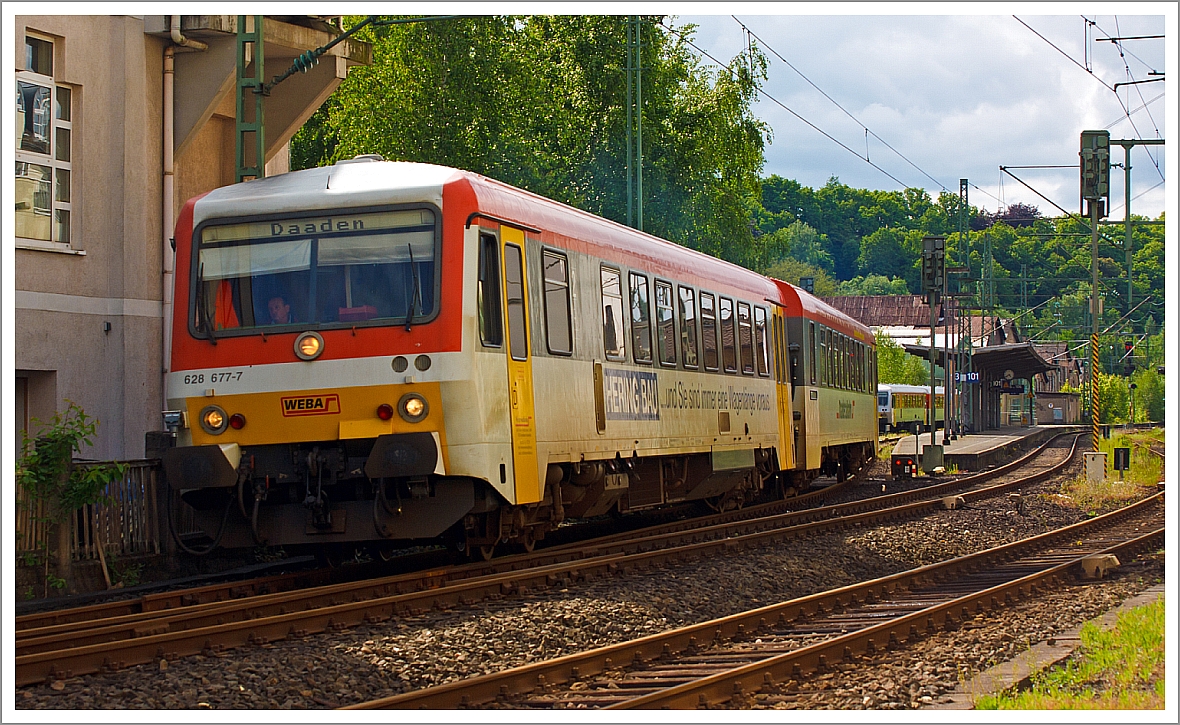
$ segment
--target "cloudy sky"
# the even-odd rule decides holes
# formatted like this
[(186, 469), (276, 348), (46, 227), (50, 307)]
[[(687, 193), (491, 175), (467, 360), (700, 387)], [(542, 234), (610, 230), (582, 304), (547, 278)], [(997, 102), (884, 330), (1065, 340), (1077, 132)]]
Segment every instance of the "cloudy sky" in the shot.
[[(1112, 138), (1167, 138), (1168, 123), (1174, 124), (1175, 95), (1165, 96), (1165, 81), (1112, 88), (1117, 84), (1149, 79), (1165, 71), (1165, 42), (1175, 51), (1175, 38), (1130, 40), (1115, 44), (1102, 38), (1159, 35), (1176, 27), (1175, 4), (1075, 5), (1069, 3), (1028, 5), (856, 4), (803, 5), (750, 3), (733, 6), (708, 5), (714, 15), (689, 14), (706, 8), (683, 5), (674, 22), (696, 24), (695, 45), (723, 62), (746, 48), (745, 24), (756, 36), (771, 65), (756, 112), (772, 129), (765, 170), (819, 188), (833, 175), (852, 187), (893, 190), (909, 186), (958, 192), (959, 178), (970, 179), (970, 203), (990, 209), (1017, 202), (1033, 203), (1047, 215), (1060, 214), (1051, 204), (1000, 171), (999, 166), (1076, 165), (1082, 129), (1109, 129)], [(1165, 210), (1166, 155), (1161, 147), (1137, 147), (1132, 154), (1132, 213), (1154, 217)], [(1078, 170), (1074, 169), (1011, 169), (1028, 185), (1071, 212), (1078, 212)], [(1112, 168), (1112, 220), (1123, 216), (1123, 171)], [(1122, 147), (1115, 147), (1113, 161), (1122, 163)], [(1094, 9), (1134, 14), (1092, 14)]]

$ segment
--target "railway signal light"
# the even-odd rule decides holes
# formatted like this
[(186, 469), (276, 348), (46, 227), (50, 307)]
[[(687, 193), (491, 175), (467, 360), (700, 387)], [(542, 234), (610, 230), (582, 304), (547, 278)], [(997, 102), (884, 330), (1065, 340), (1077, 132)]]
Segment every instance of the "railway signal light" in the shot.
[(922, 288), (932, 306), (937, 304), (944, 290), (945, 270), (945, 237), (939, 236), (928, 236), (923, 239), (924, 248), (921, 261), (922, 279)]
[(1080, 191), (1083, 200), (1097, 203), (1100, 217), (1104, 217), (1110, 192), (1110, 131), (1102, 130), (1100, 131), (1085, 131), (1081, 132), (1080, 165)]

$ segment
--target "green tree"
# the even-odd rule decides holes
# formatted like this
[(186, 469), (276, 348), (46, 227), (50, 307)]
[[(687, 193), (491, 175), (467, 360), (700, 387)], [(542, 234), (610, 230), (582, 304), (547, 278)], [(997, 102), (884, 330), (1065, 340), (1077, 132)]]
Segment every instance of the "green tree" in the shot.
[(833, 264), (832, 257), (825, 249), (826, 239), (819, 235), (813, 227), (801, 221), (794, 221), (790, 225), (779, 228), (770, 233), (759, 238), (756, 243), (761, 259), (761, 268), (765, 269), (788, 257), (831, 273)]
[(882, 228), (873, 232), (861, 240), (857, 268), (862, 275), (875, 275), (887, 277), (903, 277), (914, 265), (914, 258), (904, 246), (904, 231), (894, 228)]
[[(620, 222), (627, 221), (626, 72), (626, 16), (478, 16), (363, 30), (361, 37), (373, 43), (373, 64), (353, 69), (327, 103), (292, 140), (293, 168), (305, 168), (364, 153), (379, 153), (387, 158), (441, 164), (474, 171)], [(686, 26), (673, 33), (648, 16), (642, 24), (644, 229), (658, 236), (749, 266), (756, 263), (750, 213), (759, 196), (766, 125), (755, 117), (749, 107), (765, 72), (765, 57), (744, 54), (725, 69), (710, 69), (701, 63), (688, 44), (694, 28)]]
[(837, 285), (827, 273), (822, 269), (790, 257), (786, 257), (762, 272), (766, 275), (799, 286), (801, 278), (810, 277), (814, 279), (814, 294), (819, 297), (828, 297), (837, 295)]
[(1099, 398), (1099, 423), (1122, 423), (1127, 421), (1128, 416), (1129, 394), (1128, 380), (1121, 376), (1108, 374), (1099, 372), (1096, 377), (1096, 381)]
[(839, 283), (836, 294), (851, 296), (878, 295), (906, 295), (910, 294), (906, 281), (900, 277), (888, 278), (883, 275), (871, 274), (865, 277), (858, 276)]
[(879, 383), (891, 384), (929, 385), (928, 362), (906, 352), (897, 342), (879, 330), (876, 335), (878, 370)]
[(1164, 377), (1153, 369), (1139, 369), (1132, 375), (1131, 380), (1137, 387), (1134, 391), (1135, 413), (1136, 422), (1163, 422), (1165, 413), (1165, 398)]

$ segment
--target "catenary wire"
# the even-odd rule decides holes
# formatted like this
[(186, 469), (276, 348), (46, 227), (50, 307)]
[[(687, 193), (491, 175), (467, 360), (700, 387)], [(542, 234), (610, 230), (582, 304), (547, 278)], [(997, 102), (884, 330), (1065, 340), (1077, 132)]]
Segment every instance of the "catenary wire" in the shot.
[[(866, 136), (871, 135), (890, 150), (908, 163), (914, 168), (936, 184), (944, 191), (949, 193), (949, 189), (941, 182), (923, 169), (910, 159), (896, 149), (868, 127), (797, 68), (779, 52), (772, 47), (763, 39), (751, 30), (735, 16), (730, 15), (744, 30), (761, 43), (762, 47), (766, 48), (826, 98), (864, 129)], [(866, 160), (868, 155), (866, 150)]]
[[(757, 92), (772, 102), (785, 110), (842, 148), (879, 171), (897, 183), (903, 188), (910, 188), (907, 184), (837, 139), (761, 88), (756, 88)], [(696, 44), (684, 33), (672, 27), (663, 24), (661, 19), (660, 25), (671, 32), (675, 33), (687, 44), (703, 56), (707, 58), (732, 75), (727, 65)]]

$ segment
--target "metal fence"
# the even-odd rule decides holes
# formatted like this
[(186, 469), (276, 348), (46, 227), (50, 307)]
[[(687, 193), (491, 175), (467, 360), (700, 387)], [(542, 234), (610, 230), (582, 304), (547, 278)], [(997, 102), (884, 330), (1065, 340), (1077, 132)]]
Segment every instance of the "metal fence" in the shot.
[[(103, 492), (108, 500), (104, 503), (87, 505), (77, 510), (71, 519), (71, 555), (75, 561), (99, 559), (99, 546), (107, 556), (118, 557), (161, 553), (164, 549), (164, 538), (169, 536), (167, 521), (161, 521), (157, 492), (160, 466), (159, 459), (138, 459), (120, 462), (125, 468), (122, 478), (110, 484)], [(30, 504), (23, 491), (17, 488), (16, 548), (18, 556), (23, 553), (36, 553), (43, 550), (43, 543), (50, 534), (50, 525), (45, 522), (41, 506)], [(106, 465), (110, 462), (82, 462), (79, 467)]]

